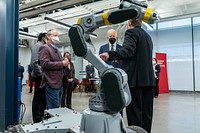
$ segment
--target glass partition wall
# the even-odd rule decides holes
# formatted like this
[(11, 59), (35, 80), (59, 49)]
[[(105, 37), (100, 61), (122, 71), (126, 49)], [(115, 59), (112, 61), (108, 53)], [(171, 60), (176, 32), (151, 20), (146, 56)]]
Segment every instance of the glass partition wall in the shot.
[(159, 22), (153, 25), (152, 24), (153, 29), (147, 29), (147, 32), (151, 35), (154, 45), (154, 57), (156, 52), (165, 53), (167, 54), (167, 66), (168, 76), (169, 90), (172, 91), (200, 91), (200, 83), (196, 81), (200, 81), (200, 17), (195, 17), (193, 18), (187, 18), (176, 20), (171, 20), (163, 22)]
[(195, 72), (194, 70), (195, 84), (195, 89), (196, 91), (200, 91), (200, 81), (199, 83), (200, 79), (200, 17), (194, 17), (193, 20), (193, 32), (194, 48), (194, 68)]

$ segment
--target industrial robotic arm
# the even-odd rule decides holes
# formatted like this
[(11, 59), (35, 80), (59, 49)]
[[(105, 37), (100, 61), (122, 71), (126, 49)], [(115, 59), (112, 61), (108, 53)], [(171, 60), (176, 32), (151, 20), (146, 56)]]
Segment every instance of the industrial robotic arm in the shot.
[[(95, 133), (93, 132), (100, 133), (128, 133), (124, 127), (123, 122), (119, 114), (119, 110), (120, 111), (131, 102), (131, 97), (127, 81), (127, 74), (123, 70), (118, 68), (114, 68), (108, 65), (97, 55), (89, 48), (93, 45), (90, 39), (90, 34), (98, 28), (105, 25), (117, 24), (133, 18), (144, 21), (150, 24), (154, 23), (157, 18), (157, 14), (153, 12), (152, 8), (147, 8), (147, 4), (141, 3), (134, 0), (122, 0), (118, 10), (101, 12), (83, 17), (84, 18), (79, 18), (77, 24), (72, 27), (69, 31), (69, 36), (75, 55), (82, 57), (87, 60), (93, 64), (95, 68), (99, 71), (101, 79), (100, 91), (95, 94), (95, 96), (91, 97), (89, 101), (89, 109), (85, 110), (82, 117), (81, 126), (81, 132), (86, 133)], [(97, 121), (103, 125), (100, 126), (93, 123), (97, 122)]]
[[(153, 12), (152, 8), (147, 8), (147, 4), (138, 2), (133, 0), (122, 0), (118, 10), (112, 11), (107, 11), (89, 15), (82, 18), (79, 18), (77, 24), (72, 27), (69, 31), (69, 35), (74, 52), (77, 56), (82, 57), (92, 63), (99, 72), (101, 76), (102, 84), (100, 90), (101, 93), (99, 97), (99, 93), (97, 99), (91, 98), (89, 104), (90, 109), (97, 111), (103, 111), (118, 112), (130, 103), (131, 98), (127, 82), (127, 76), (123, 70), (114, 68), (108, 65), (94, 53), (95, 52), (88, 48), (93, 45), (90, 39), (90, 36), (93, 31), (102, 26), (107, 25), (120, 23), (133, 18), (144, 21), (151, 24), (154, 23), (157, 18), (157, 14)], [(100, 96), (102, 100), (98, 100)], [(115, 102), (117, 98), (118, 103)], [(115, 85), (113, 84), (115, 80)], [(119, 90), (119, 92), (116, 91)]]

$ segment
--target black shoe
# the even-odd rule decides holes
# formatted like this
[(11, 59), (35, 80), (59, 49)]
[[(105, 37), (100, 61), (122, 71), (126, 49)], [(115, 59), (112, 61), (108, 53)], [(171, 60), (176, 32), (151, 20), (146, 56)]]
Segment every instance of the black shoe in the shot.
[(68, 104), (67, 108), (71, 109), (73, 108), (69, 105)]

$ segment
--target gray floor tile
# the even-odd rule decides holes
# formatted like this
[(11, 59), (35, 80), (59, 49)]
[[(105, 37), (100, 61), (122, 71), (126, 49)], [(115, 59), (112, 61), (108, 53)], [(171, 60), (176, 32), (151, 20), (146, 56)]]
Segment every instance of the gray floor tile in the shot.
[[(154, 99), (154, 113), (153, 118), (152, 133), (200, 133), (200, 94), (198, 93), (194, 94), (194, 93), (187, 94), (189, 93), (171, 93), (167, 94), (160, 94), (159, 97)], [(80, 93), (73, 93), (72, 108), (77, 111), (80, 112), (84, 111), (84, 109), (88, 108), (88, 99), (94, 94), (90, 94), (82, 93), (80, 96)], [(23, 123), (31, 123), (32, 121), (32, 113), (31, 109), (33, 93), (32, 94), (28, 93), (29, 90), (27, 86), (23, 86), (22, 97), (22, 101), (26, 106), (26, 110), (25, 115), (23, 121)], [(124, 109), (124, 120), (126, 125), (127, 125), (126, 114)]]

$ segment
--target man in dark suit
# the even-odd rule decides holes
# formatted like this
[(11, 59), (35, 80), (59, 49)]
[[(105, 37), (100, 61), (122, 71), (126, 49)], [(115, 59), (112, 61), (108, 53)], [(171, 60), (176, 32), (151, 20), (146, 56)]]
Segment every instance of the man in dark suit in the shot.
[(24, 67), (22, 66), (20, 61), (19, 60), (18, 67), (18, 77), (20, 77), (21, 83), (21, 92), (22, 90), (22, 83), (24, 75), (23, 76), (24, 71)]
[[(94, 66), (90, 63), (88, 63), (88, 64), (85, 69), (86, 69), (86, 78), (91, 79), (89, 78), (94, 78), (94, 75), (95, 71)], [(94, 81), (92, 80), (90, 81), (91, 85), (88, 89), (87, 87), (88, 90), (85, 91), (91, 92), (94, 85)]]
[(125, 38), (123, 43), (123, 47), (119, 49), (115, 52), (110, 51), (102, 54), (99, 56), (104, 60), (121, 60), (122, 69), (127, 73), (128, 77), (128, 82), (132, 98), (132, 100), (130, 104), (126, 108), (128, 123), (129, 126), (133, 125), (142, 127), (143, 128), (149, 133), (151, 132), (152, 119), (153, 111), (153, 88), (155, 85), (155, 81), (152, 63), (152, 56), (153, 44), (151, 38), (141, 27), (141, 21), (133, 19), (132, 19), (128, 21), (128, 25), (129, 29), (125, 32)]
[(160, 72), (160, 66), (157, 62), (157, 60), (158, 59), (154, 58), (152, 60), (154, 72), (155, 82), (156, 80), (156, 86), (154, 88), (154, 98), (158, 98), (159, 92), (159, 86)]
[[(99, 54), (102, 54), (103, 52), (110, 51), (115, 51), (120, 48), (123, 47), (117, 43), (117, 32), (113, 29), (111, 29), (107, 31), (107, 38), (109, 42), (108, 43), (101, 46), (99, 52)], [(115, 60), (116, 61), (106, 61), (106, 63), (113, 66), (114, 67), (118, 68), (120, 67), (119, 62)]]
[(68, 66), (69, 62), (70, 61), (66, 58), (62, 59), (62, 58), (61, 54), (56, 45), (59, 41), (58, 32), (55, 30), (49, 30), (47, 33), (47, 38), (48, 40), (46, 45), (44, 45), (40, 46), (39, 51), (39, 58), (40, 64), (42, 68), (42, 81), (40, 86), (41, 88), (46, 87), (46, 95), (47, 105), (47, 109), (57, 108), (60, 106), (61, 98), (63, 90), (63, 75), (64, 77), (63, 68), (64, 66)]
[(95, 71), (94, 67), (90, 62), (86, 67), (86, 78), (94, 78), (94, 75)]

